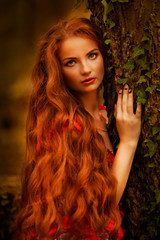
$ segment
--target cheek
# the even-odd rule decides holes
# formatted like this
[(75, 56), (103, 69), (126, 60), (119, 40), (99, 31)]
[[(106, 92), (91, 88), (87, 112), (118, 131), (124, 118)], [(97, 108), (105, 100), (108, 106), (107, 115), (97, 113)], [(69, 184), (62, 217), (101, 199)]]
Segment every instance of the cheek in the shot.
[(76, 82), (75, 79), (77, 79), (77, 76), (75, 71), (69, 70), (71, 71), (63, 71), (63, 77), (64, 81), (68, 87), (72, 88), (72, 87), (75, 83)]
[(70, 87), (74, 85), (75, 83), (75, 76), (72, 74), (68, 74), (64, 76), (64, 80), (66, 84)]
[(76, 77), (77, 73), (76, 69), (74, 68), (69, 68), (66, 70), (67, 69), (62, 69), (63, 75), (65, 79), (74, 79)]

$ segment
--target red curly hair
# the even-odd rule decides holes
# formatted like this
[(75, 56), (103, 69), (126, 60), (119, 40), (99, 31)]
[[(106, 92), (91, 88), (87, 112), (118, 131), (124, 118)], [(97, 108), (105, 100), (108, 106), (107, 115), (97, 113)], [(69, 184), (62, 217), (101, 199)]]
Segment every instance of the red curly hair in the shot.
[[(74, 95), (66, 86), (64, 82), (58, 56), (58, 49), (61, 41), (72, 36), (84, 36), (95, 41), (98, 45), (100, 51), (103, 55), (103, 43), (99, 29), (87, 19), (82, 18), (78, 18), (67, 21), (62, 21), (56, 25), (45, 35), (44, 39), (41, 43), (37, 59), (33, 70), (32, 77), (33, 88), (30, 99), (26, 130), (27, 148), (27, 155), (23, 174), (22, 195), (21, 208), (16, 221), (17, 230), (16, 239), (22, 240), (26, 239), (26, 234), (30, 235), (32, 229), (34, 226), (40, 238), (49, 239), (49, 230), (53, 223), (58, 227), (57, 236), (62, 226), (62, 216), (68, 215), (72, 227), (70, 230), (71, 235), (70, 239), (77, 239), (85, 234), (83, 231), (83, 223), (87, 220), (91, 227), (96, 233), (100, 233), (107, 225), (111, 218), (114, 222), (114, 232), (117, 232), (121, 223), (121, 219), (115, 198), (117, 181), (112, 174), (106, 158), (106, 151), (103, 139), (93, 124), (93, 119)], [(82, 130), (78, 133), (75, 130), (73, 121), (78, 120)], [(68, 128), (63, 132), (63, 127), (68, 120)]]

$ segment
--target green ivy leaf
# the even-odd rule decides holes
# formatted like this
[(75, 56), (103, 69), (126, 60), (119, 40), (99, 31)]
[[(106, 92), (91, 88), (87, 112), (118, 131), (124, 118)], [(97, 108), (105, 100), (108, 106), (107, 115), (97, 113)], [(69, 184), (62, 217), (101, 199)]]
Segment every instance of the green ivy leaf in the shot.
[(107, 22), (108, 24), (110, 26), (108, 26), (110, 29), (114, 27), (115, 25), (115, 23), (110, 19), (109, 18)]
[(117, 83), (125, 85), (129, 79), (130, 78), (124, 78), (117, 80)]
[(152, 71), (150, 71), (145, 74), (145, 75), (150, 78), (151, 78), (152, 74)]
[(113, 69), (113, 66), (109, 67), (105, 69), (109, 72)]
[(146, 35), (144, 35), (141, 41), (149, 41), (150, 40), (148, 36)]
[(103, 4), (104, 8), (103, 19), (104, 24), (105, 23), (107, 18), (108, 4), (106, 1), (107, 0), (101, 0), (102, 5)]
[(158, 144), (153, 142), (154, 141), (149, 140), (151, 141), (147, 142), (147, 146), (149, 151), (149, 155), (151, 159), (153, 156), (156, 152), (156, 151)]
[(107, 45), (111, 43), (111, 39), (107, 39), (103, 42)]
[(103, 37), (104, 38), (109, 34), (106, 32), (104, 32)]
[(155, 190), (156, 202), (158, 205), (160, 202), (160, 190)]
[(10, 203), (9, 199), (2, 199), (1, 202), (1, 204), (3, 207)]
[(125, 69), (131, 71), (134, 69), (135, 65), (134, 64), (134, 60), (132, 59), (130, 59), (124, 66)]
[(138, 97), (137, 102), (139, 102), (143, 104), (145, 104), (147, 100), (146, 99), (146, 94), (144, 89), (142, 88), (141, 88), (137, 90), (136, 94)]
[(147, 80), (143, 74), (142, 77), (141, 75), (138, 81), (138, 83), (142, 83), (147, 81)]
[(160, 132), (160, 127), (152, 127), (152, 132), (153, 136), (159, 132)]
[(137, 46), (137, 48), (136, 46), (133, 50), (133, 58), (135, 58), (136, 57), (144, 54), (144, 49), (141, 48)]
[(112, 3), (110, 2), (108, 6), (107, 13), (108, 14), (115, 9), (114, 8), (114, 7)]
[(150, 49), (150, 45), (149, 41), (147, 42), (146, 43), (144, 47), (144, 49), (149, 50)]
[(141, 56), (138, 60), (138, 64), (142, 66), (144, 66), (146, 63), (146, 58), (147, 60), (146, 56)]
[(157, 140), (160, 140), (160, 133), (157, 137)]
[(152, 140), (148, 138), (149, 139), (145, 139), (144, 142), (145, 143), (152, 142)]
[(151, 167), (155, 167), (155, 163), (151, 163), (147, 165), (149, 166), (147, 167), (153, 168)]
[(146, 98), (146, 94), (144, 89), (142, 88), (141, 88), (137, 90), (136, 94), (137, 96), (142, 98)]
[(140, 96), (137, 100), (137, 102), (139, 102), (143, 104), (143, 106), (146, 102), (146, 99), (141, 97)]
[(149, 71), (150, 70), (149, 65), (148, 67), (145, 63), (142, 67), (142, 70), (148, 70)]
[(147, 152), (144, 156), (144, 157), (148, 157), (149, 155)]
[(155, 85), (151, 85), (151, 87), (148, 87), (144, 90), (147, 91), (152, 94), (153, 90), (157, 87)]
[(115, 57), (116, 56), (118, 52), (116, 52), (118, 51), (114, 52), (111, 54)]
[(142, 70), (148, 70), (149, 72), (150, 68), (146, 65), (146, 56), (142, 56), (138, 59), (138, 63), (142, 68)]

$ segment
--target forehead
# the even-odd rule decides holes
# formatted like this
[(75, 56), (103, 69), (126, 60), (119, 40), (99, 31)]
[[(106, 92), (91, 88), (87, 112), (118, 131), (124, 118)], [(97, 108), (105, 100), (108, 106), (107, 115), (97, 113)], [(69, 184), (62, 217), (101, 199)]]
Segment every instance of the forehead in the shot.
[(66, 57), (77, 57), (77, 55), (82, 54), (86, 54), (90, 51), (94, 49), (99, 49), (97, 42), (89, 38), (85, 37), (73, 36), (74, 37), (70, 37), (62, 41), (59, 46), (59, 51), (58, 51), (60, 59), (62, 59)]

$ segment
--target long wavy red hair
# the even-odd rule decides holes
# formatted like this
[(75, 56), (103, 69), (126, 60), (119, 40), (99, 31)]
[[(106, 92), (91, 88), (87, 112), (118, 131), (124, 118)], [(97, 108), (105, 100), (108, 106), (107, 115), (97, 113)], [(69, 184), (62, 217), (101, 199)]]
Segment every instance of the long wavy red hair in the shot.
[[(115, 202), (116, 190), (116, 180), (110, 170), (107, 159), (106, 151), (103, 139), (94, 126), (92, 117), (84, 108), (75, 96), (66, 86), (63, 80), (58, 54), (59, 45), (61, 41), (72, 36), (84, 36), (97, 42), (102, 55), (103, 53), (103, 43), (100, 31), (87, 19), (80, 18), (67, 21), (62, 21), (56, 25), (45, 35), (44, 39), (41, 43), (37, 59), (33, 71), (32, 78), (33, 88), (30, 99), (26, 130), (27, 148), (27, 154), (23, 174), (22, 195), (21, 208), (16, 221), (17, 230), (16, 239), (25, 240), (26, 234), (30, 235), (32, 228), (35, 227), (40, 238), (49, 239), (49, 230), (52, 224), (55, 224), (59, 230), (62, 226), (62, 217), (67, 214), (69, 218), (72, 227), (70, 230), (71, 235), (70, 239), (82, 236), (84, 236), (83, 227), (84, 221), (87, 221), (92, 229), (99, 233), (105, 228), (111, 218), (114, 222), (114, 232), (118, 232), (121, 222), (120, 214)], [(78, 134), (75, 130), (73, 123), (77, 118), (82, 130)], [(63, 132), (63, 127), (68, 120), (68, 128)], [(58, 236), (59, 231), (58, 229), (56, 236)]]

